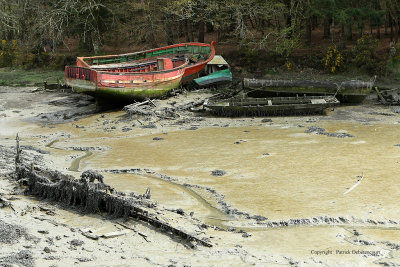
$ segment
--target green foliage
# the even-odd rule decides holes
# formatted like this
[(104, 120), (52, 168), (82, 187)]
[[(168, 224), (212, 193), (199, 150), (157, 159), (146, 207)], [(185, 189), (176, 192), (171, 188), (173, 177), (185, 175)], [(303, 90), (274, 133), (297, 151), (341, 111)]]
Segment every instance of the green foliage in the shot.
[(60, 71), (44, 70), (45, 69), (37, 70), (26, 70), (10, 68), (0, 68), (0, 85), (24, 86), (31, 85), (42, 85), (45, 80), (49, 83), (58, 83), (59, 80), (62, 81), (64, 80), (64, 71)]
[(352, 51), (354, 59), (353, 64), (360, 69), (365, 71), (370, 74), (374, 74), (378, 70), (379, 62), (375, 51), (379, 44), (378, 40), (374, 39), (370, 35), (365, 35), (358, 39), (356, 45), (354, 46)]
[(17, 41), (15, 40), (9, 41), (3, 40), (1, 41), (0, 52), (0, 67), (10, 67), (14, 65), (15, 65), (16, 57), (17, 45)]

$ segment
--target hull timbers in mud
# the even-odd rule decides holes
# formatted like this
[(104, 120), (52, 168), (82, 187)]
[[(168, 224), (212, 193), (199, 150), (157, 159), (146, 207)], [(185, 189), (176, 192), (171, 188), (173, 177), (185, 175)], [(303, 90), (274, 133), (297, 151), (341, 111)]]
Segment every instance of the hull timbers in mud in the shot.
[(243, 81), (244, 88), (248, 90), (258, 90), (269, 94), (272, 96), (290, 96), (298, 94), (299, 95), (335, 95), (342, 102), (357, 103), (361, 103), (370, 93), (374, 84), (373, 81), (366, 82), (362, 81), (344, 81), (342, 82), (326, 81), (290, 80), (274, 80), (252, 79), (245, 78)]
[(262, 98), (238, 97), (222, 100), (215, 100), (209, 99), (205, 101), (204, 106), (207, 109), (212, 113), (221, 116), (229, 116), (233, 117), (238, 116), (263, 116), (274, 115), (272, 116), (281, 115), (303, 115), (317, 113), (322, 113), (327, 108), (338, 105), (339, 101), (333, 96), (317, 96), (309, 97), (306, 96), (302, 97), (284, 97)]
[[(137, 196), (132, 193), (128, 196), (124, 193), (118, 192), (113, 188), (103, 182), (103, 176), (95, 171), (88, 170), (83, 172), (80, 179), (73, 179), (69, 176), (61, 174), (60, 172), (36, 167), (32, 163), (25, 165), (20, 156), (21, 152), (18, 135), (17, 138), (17, 151), (15, 160), (16, 166), (15, 172), (17, 181), (21, 184), (27, 185), (25, 193), (45, 199), (62, 203), (68, 206), (79, 207), (89, 213), (108, 213), (114, 218), (122, 217), (126, 219), (131, 218), (139, 220), (148, 224), (164, 232), (181, 238), (187, 241), (192, 241), (198, 244), (208, 247), (212, 247), (211, 243), (174, 226), (169, 223), (158, 218), (159, 211), (155, 210), (156, 204), (148, 200), (150, 193), (149, 189), (143, 196)], [(194, 224), (190, 219), (186, 218), (190, 224)]]

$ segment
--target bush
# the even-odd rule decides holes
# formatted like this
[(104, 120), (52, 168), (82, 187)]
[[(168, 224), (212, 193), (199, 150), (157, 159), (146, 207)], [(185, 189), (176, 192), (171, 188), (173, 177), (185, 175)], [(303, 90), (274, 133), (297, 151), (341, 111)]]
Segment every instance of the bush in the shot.
[(1, 40), (0, 53), (0, 67), (11, 67), (16, 64), (16, 58), (17, 44), (16, 40), (9, 41), (5, 40)]
[(332, 73), (336, 73), (341, 71), (345, 69), (345, 65), (344, 63), (343, 56), (340, 51), (333, 47), (328, 47), (328, 48), (324, 57), (322, 60), (323, 65), (324, 69)]
[(355, 66), (365, 71), (369, 74), (375, 74), (378, 70), (379, 66), (379, 62), (375, 51), (378, 46), (379, 42), (375, 39), (368, 35), (366, 35), (357, 40), (356, 46), (355, 44), (352, 51), (354, 60), (353, 63)]
[(55, 54), (54, 56), (53, 54), (52, 64), (52, 68), (55, 70), (64, 70), (66, 65), (74, 65), (76, 57), (68, 55), (60, 54)]

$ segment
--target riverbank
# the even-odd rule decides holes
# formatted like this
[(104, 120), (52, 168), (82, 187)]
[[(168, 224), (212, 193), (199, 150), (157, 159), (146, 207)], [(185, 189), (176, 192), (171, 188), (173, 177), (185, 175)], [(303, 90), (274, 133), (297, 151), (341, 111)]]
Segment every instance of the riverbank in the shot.
[[(213, 93), (203, 91), (186, 93), (163, 100), (155, 100), (156, 108), (150, 108), (148, 116), (128, 115), (122, 111), (100, 111), (92, 99), (84, 95), (55, 91), (38, 91), (34, 88), (14, 88), (2, 87), (0, 91), (1, 99), (0, 123), (1, 153), (1, 196), (12, 204), (13, 209), (7, 207), (1, 208), (0, 237), (2, 247), (0, 262), (32, 266), (97, 265), (101, 266), (130, 265), (192, 266), (263, 265), (350, 264), (392, 264), (398, 261), (399, 214), (393, 201), (397, 196), (395, 177), (398, 164), (398, 142), (396, 134), (400, 118), (397, 108), (378, 105), (373, 96), (362, 105), (340, 107), (328, 111), (326, 116), (253, 118), (217, 118), (201, 112), (194, 113), (181, 107), (208, 97)], [(20, 135), (24, 155), (38, 164), (78, 177), (85, 169), (95, 169), (104, 175), (106, 183), (121, 191), (143, 194), (150, 186), (153, 200), (168, 210), (181, 210), (210, 227), (198, 230), (201, 235), (209, 237), (213, 248), (198, 246), (194, 250), (178, 239), (157, 231), (150, 226), (131, 220), (126, 222), (98, 215), (83, 214), (80, 210), (22, 195), (19, 187), (10, 177), (14, 167), (15, 133)], [(93, 240), (81, 234), (88, 231), (99, 236), (112, 232), (124, 233), (118, 237)], [(118, 223), (129, 225), (138, 232), (129, 231)], [(387, 192), (385, 198), (381, 193), (385, 187)], [(377, 164), (386, 164), (380, 171)]]

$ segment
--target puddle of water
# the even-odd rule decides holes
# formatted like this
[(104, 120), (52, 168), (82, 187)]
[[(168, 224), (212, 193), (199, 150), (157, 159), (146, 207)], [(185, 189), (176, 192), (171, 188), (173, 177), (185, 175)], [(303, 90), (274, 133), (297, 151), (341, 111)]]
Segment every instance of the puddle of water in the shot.
[(84, 159), (88, 158), (93, 155), (93, 152), (89, 151), (85, 151), (85, 154), (73, 160), (69, 168), (68, 169), (69, 171), (78, 172), (79, 170), (80, 164)]

